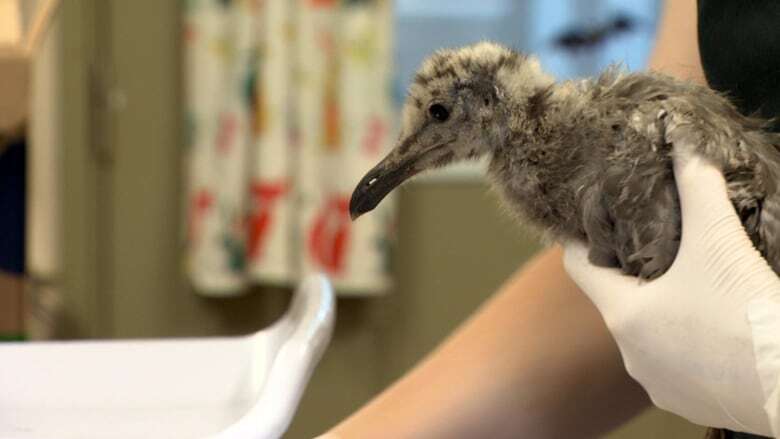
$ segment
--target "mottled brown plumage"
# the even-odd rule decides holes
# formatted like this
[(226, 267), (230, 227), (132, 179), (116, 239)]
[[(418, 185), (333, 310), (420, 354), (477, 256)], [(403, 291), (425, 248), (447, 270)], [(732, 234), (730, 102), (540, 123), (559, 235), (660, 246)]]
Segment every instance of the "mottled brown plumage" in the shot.
[(498, 189), (509, 211), (528, 224), (536, 226), (555, 240), (584, 240), (590, 247), (590, 259), (597, 265), (621, 268), (625, 273), (652, 280), (671, 266), (680, 242), (680, 212), (670, 158), (675, 146), (690, 145), (717, 165), (727, 178), (729, 195), (751, 239), (776, 272), (780, 273), (780, 152), (780, 136), (764, 130), (765, 121), (742, 116), (727, 99), (708, 88), (655, 73), (622, 73), (614, 68), (591, 80), (558, 83), (542, 72), (536, 60), (489, 42), (459, 49), (439, 51), (427, 60), (418, 72), (404, 107), (399, 145), (358, 184), (349, 207), (354, 218), (371, 209), (394, 187), (417, 173), (457, 161), (489, 156), (488, 174), (494, 188)]

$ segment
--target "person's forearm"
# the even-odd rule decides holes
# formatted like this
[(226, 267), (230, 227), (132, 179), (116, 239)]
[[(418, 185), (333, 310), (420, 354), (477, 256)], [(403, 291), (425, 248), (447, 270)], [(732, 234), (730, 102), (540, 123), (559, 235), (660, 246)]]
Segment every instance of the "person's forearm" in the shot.
[(644, 392), (625, 372), (616, 347), (596, 309), (568, 278), (563, 270), (560, 250), (554, 249), (542, 253), (517, 274), (486, 304), (438, 349), (412, 371), (370, 403), (331, 431), (342, 439), (367, 438), (380, 439), (510, 437), (592, 437), (617, 425), (648, 405)]
[(700, 59), (697, 31), (697, 0), (666, 0), (664, 4), (661, 18), (657, 33), (656, 42), (649, 61), (649, 68), (682, 79), (705, 84), (706, 82)]

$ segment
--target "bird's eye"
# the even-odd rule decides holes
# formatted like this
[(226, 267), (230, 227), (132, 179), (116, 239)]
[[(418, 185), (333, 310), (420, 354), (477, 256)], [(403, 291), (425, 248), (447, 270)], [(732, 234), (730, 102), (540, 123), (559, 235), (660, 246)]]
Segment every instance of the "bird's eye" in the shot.
[(449, 117), (449, 112), (443, 105), (439, 104), (434, 104), (429, 107), (429, 114), (437, 121), (442, 122), (446, 121)]

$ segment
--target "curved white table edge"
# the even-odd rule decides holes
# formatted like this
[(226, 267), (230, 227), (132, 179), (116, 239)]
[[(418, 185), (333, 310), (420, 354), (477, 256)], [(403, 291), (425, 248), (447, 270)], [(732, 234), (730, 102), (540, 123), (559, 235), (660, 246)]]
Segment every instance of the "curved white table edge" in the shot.
[(209, 439), (228, 439), (241, 438), (274, 439), (281, 437), (290, 425), (307, 383), (329, 343), (335, 320), (335, 301), (332, 286), (327, 277), (321, 274), (313, 274), (305, 277), (295, 293), (290, 307), (283, 317), (273, 325), (277, 329), (283, 331), (286, 340), (277, 352), (262, 389), (255, 404), (237, 422)]

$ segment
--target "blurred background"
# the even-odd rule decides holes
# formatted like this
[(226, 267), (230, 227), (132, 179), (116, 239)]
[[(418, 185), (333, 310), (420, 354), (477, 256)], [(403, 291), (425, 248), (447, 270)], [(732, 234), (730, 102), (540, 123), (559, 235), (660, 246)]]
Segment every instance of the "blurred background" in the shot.
[[(540, 246), (535, 237), (502, 215), (483, 178), (481, 164), (462, 166), (417, 179), (373, 214), (352, 225), (345, 207), (354, 184), (393, 144), (397, 113), (409, 79), (423, 58), (435, 50), (490, 39), (539, 56), (544, 67), (562, 80), (592, 75), (613, 62), (634, 70), (643, 68), (652, 45), (660, 5), (654, 0), (350, 0), (135, 0), (0, 0), (0, 337), (5, 340), (36, 339), (185, 337), (245, 334), (266, 327), (286, 310), (293, 286), (304, 272), (326, 271), (335, 282), (339, 296), (335, 335), (307, 390), (287, 438), (310, 438), (342, 419), (404, 373), (460, 323)], [(654, 409), (608, 437), (613, 438), (698, 437), (704, 430)]]

